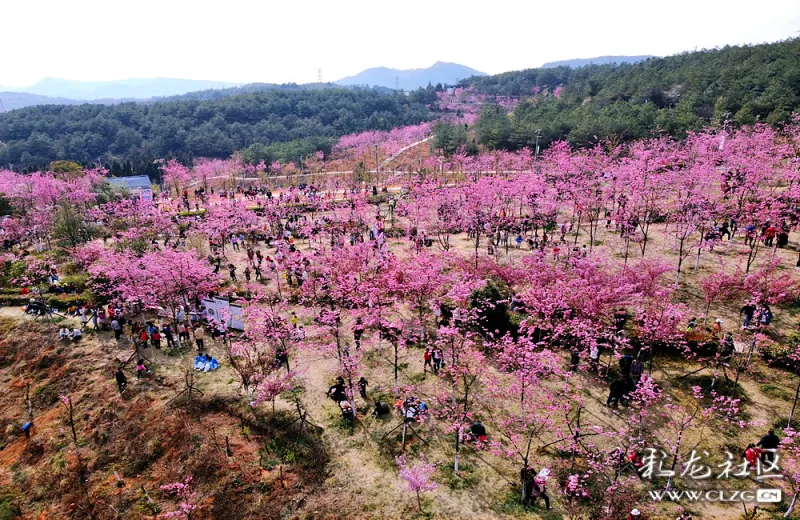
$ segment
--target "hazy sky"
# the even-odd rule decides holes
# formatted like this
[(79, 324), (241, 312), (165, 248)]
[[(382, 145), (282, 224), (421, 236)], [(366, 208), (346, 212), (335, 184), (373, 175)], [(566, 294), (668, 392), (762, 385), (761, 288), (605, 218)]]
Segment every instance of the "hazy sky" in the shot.
[(465, 1), (417, 0), (393, 1), (359, 0), (156, 0), (28, 0), (3, 2), (0, 12), (3, 22), (0, 37), (4, 50), (0, 59), (0, 86), (27, 86), (46, 76), (80, 80), (105, 80), (138, 77), (167, 77), (245, 82), (314, 82), (321, 67), (324, 81), (332, 81), (376, 65), (403, 68), (427, 67), (436, 61), (454, 61), (488, 73), (534, 67), (551, 60), (625, 54), (669, 55), (689, 50), (733, 44), (769, 42), (797, 36), (800, 25), (800, 0), (672, 0), (665, 2), (634, 0), (581, 0), (541, 1), (517, 0)]

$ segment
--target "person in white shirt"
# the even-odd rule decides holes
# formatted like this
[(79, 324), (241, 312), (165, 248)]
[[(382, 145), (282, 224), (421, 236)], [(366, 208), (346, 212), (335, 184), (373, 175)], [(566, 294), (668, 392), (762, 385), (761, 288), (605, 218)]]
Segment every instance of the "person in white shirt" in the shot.
[(596, 345), (592, 345), (590, 349), (590, 353), (589, 354), (591, 370), (596, 371), (598, 370), (599, 362), (599, 349)]

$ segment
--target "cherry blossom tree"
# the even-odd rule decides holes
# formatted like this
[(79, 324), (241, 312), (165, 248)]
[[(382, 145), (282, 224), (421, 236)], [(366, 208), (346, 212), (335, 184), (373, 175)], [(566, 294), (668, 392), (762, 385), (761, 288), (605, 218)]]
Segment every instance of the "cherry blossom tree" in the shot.
[(416, 495), (419, 512), (422, 513), (421, 492), (432, 491), (438, 488), (437, 484), (430, 480), (436, 469), (436, 466), (427, 462), (421, 454), (418, 463), (410, 466), (404, 454), (396, 457), (396, 463), (400, 469), (399, 476), (405, 482), (408, 489)]

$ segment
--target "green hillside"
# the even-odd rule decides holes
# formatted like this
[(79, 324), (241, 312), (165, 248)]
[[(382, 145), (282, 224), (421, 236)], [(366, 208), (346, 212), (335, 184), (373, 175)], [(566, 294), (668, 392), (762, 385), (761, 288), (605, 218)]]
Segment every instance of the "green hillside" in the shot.
[[(800, 111), (800, 38), (776, 43), (698, 51), (664, 58), (655, 58), (636, 64), (596, 65), (573, 69), (566, 67), (526, 70), (482, 77), (474, 77), (461, 82), (487, 94), (526, 97), (510, 119), (491, 106), (485, 108), (478, 126), (478, 134), (486, 146), (512, 149), (533, 145), (537, 129), (541, 129), (542, 144), (563, 138), (578, 146), (584, 146), (606, 137), (617, 140), (629, 140), (663, 132), (678, 137), (690, 131), (728, 119), (735, 124), (749, 124), (759, 121), (775, 125), (789, 120), (793, 111)], [(551, 94), (561, 85), (560, 98)], [(537, 96), (532, 95), (537, 86), (543, 91)]]

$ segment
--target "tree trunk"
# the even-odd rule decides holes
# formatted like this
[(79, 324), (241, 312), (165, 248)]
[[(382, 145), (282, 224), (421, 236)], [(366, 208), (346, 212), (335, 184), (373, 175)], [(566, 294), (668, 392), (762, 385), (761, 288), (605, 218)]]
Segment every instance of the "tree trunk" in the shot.
[(792, 513), (797, 501), (798, 495), (799, 494), (795, 493), (789, 506), (785, 514), (784, 513), (784, 518), (788, 518)]
[(792, 407), (789, 418), (788, 419), (787, 425), (787, 429), (791, 427), (791, 424), (796, 407), (798, 401), (798, 397), (800, 394), (800, 383), (799, 381), (796, 391)]
[(454, 461), (454, 474), (457, 475), (459, 474), (460, 445), (461, 439), (461, 427), (460, 424), (456, 432), (455, 456)]
[(398, 356), (399, 342), (393, 342), (392, 344), (394, 348), (394, 395), (396, 400), (398, 398), (399, 384), (399, 369), (398, 365), (399, 363)]

